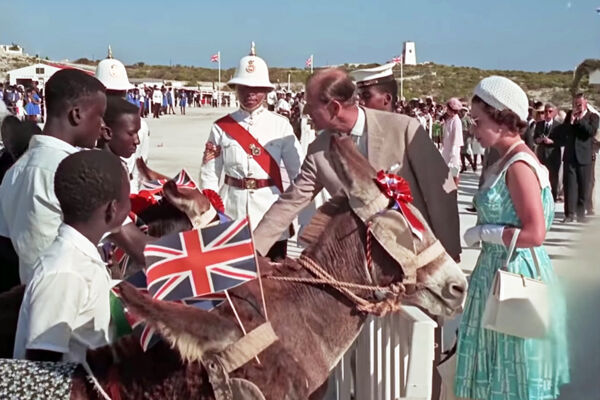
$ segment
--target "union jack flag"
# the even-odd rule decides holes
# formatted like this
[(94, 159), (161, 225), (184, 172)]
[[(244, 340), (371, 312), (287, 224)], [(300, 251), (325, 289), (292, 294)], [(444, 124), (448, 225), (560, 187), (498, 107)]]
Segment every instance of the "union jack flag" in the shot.
[(248, 218), (246, 218), (200, 229), (165, 236), (156, 242), (147, 245), (144, 251), (147, 267), (146, 274), (149, 293), (156, 299), (165, 300), (181, 300), (223, 291), (234, 287), (257, 277), (257, 267)]
[[(164, 186), (168, 180), (166, 179), (156, 179), (158, 180), (146, 181), (142, 182), (142, 186), (141, 190), (145, 190), (156, 196), (160, 196), (160, 194)], [(173, 178), (177, 186), (192, 189), (197, 188), (196, 184), (186, 170), (182, 168), (182, 170), (177, 176)]]
[(220, 58), (220, 53), (216, 53), (212, 55), (210, 59), (212, 63), (213, 62), (219, 62)]
[(313, 62), (313, 57), (312, 55), (306, 59), (305, 63), (305, 67), (308, 68), (312, 66)]
[(391, 62), (398, 63), (402, 63), (403, 57), (401, 56), (397, 56), (392, 58)]

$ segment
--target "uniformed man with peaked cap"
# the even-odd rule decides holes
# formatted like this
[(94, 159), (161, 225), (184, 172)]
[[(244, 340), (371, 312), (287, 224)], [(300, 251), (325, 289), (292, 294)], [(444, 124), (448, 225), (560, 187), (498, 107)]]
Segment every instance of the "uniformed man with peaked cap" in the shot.
[(350, 75), (357, 85), (360, 104), (365, 107), (379, 110), (392, 112), (395, 111), (398, 98), (398, 86), (393, 74), (393, 68), (396, 63), (388, 63), (383, 65), (371, 68), (364, 69), (360, 69), (350, 72)]
[[(282, 160), (291, 181), (298, 174), (303, 158), (301, 147), (287, 118), (267, 110), (263, 104), (267, 94), (275, 88), (269, 80), (268, 67), (264, 60), (256, 55), (253, 42), (250, 54), (242, 58), (233, 78), (227, 84), (235, 89), (241, 106), (238, 110), (216, 121), (211, 130), (209, 138), (206, 144), (200, 176), (201, 187), (219, 192), (224, 202), (226, 214), (235, 219), (249, 216), (252, 229), (256, 227), (266, 212), (283, 191), (280, 167)], [(272, 259), (279, 259), (286, 256), (288, 232), (285, 232), (266, 255)]]

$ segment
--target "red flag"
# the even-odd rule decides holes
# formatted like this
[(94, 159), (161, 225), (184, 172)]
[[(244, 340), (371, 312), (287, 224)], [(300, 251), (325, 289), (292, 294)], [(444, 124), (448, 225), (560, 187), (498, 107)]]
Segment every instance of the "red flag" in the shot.
[(215, 53), (217, 54), (213, 54), (210, 59), (212, 63), (213, 62), (219, 62), (220, 58), (220, 57), (219, 53)]

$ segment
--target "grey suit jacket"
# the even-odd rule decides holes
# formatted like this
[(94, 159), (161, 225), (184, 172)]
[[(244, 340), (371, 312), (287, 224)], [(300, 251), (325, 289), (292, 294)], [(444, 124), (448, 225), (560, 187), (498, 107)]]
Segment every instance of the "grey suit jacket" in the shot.
[[(414, 204), (421, 212), (430, 225), (434, 233), (452, 257), (457, 257), (461, 251), (456, 187), (450, 176), (448, 168), (434, 144), (417, 120), (404, 115), (369, 109), (365, 109), (366, 120), (368, 160), (376, 170), (383, 170), (398, 174), (408, 181), (414, 198)], [(325, 187), (332, 196), (342, 189), (342, 185), (329, 161), (329, 151), (332, 132), (322, 132), (309, 146), (300, 172), (293, 183), (270, 208), (254, 231), (255, 247), (264, 256), (300, 211)]]

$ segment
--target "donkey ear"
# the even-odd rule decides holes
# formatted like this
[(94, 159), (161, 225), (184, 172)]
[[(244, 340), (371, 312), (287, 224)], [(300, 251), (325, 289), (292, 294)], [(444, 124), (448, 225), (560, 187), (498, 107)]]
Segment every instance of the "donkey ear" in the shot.
[(331, 141), (330, 154), (330, 162), (341, 182), (350, 200), (352, 208), (356, 210), (356, 205), (372, 205), (375, 212), (384, 208), (389, 204), (389, 200), (384, 196), (376, 185), (374, 181), (376, 177), (376, 172), (369, 162), (359, 151), (349, 135), (341, 137), (333, 135)]
[(169, 180), (163, 187), (164, 197), (179, 210), (186, 214), (194, 226), (203, 226), (199, 221), (204, 221), (203, 215), (210, 211), (214, 212), (208, 216), (209, 221), (216, 215), (207, 197), (203, 195), (201, 191), (196, 188), (192, 188), (178, 187), (173, 180)]
[(190, 361), (201, 361), (204, 353), (209, 352), (220, 352), (232, 343), (238, 340), (242, 335), (235, 323), (213, 313), (193, 307), (175, 303), (155, 300), (144, 294), (127, 282), (122, 282), (118, 286), (122, 301), (129, 311), (158, 331), (162, 337), (168, 341), (179, 353), (183, 360)]

